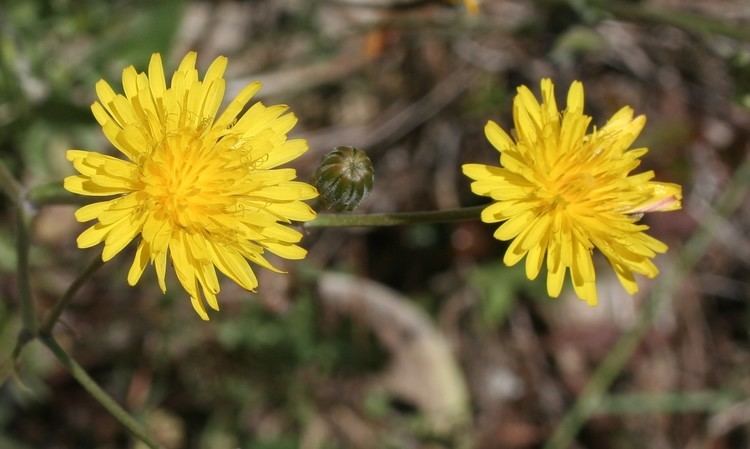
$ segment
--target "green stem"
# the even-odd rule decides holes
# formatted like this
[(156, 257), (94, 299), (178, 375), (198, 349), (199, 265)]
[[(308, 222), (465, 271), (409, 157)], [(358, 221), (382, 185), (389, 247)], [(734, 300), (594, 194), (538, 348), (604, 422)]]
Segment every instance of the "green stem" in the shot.
[(45, 205), (55, 205), (59, 204), (66, 205), (83, 205), (102, 200), (101, 198), (76, 195), (65, 190), (61, 182), (51, 182), (30, 189), (27, 195), (28, 201), (37, 207)]
[(22, 317), (24, 328), (22, 332), (28, 332), (32, 338), (37, 335), (37, 325), (33, 298), (31, 293), (29, 260), (30, 240), (28, 229), (30, 219), (23, 204), (19, 202), (18, 207), (16, 207), (16, 226), (17, 274), (17, 278)]
[(0, 188), (17, 207), (20, 203), (20, 201), (22, 194), (22, 189), (19, 183), (15, 179), (5, 164), (0, 161)]
[[(601, 404), (603, 396), (620, 373), (650, 327), (662, 305), (671, 298), (675, 288), (697, 263), (708, 248), (713, 238), (715, 220), (706, 220), (700, 224), (699, 229), (682, 249), (677, 266), (663, 274), (650, 297), (639, 313), (636, 324), (623, 335), (596, 370), (574, 405), (566, 414), (545, 446), (545, 449), (567, 449), (585, 422)], [(724, 193), (719, 199), (716, 214), (725, 217), (732, 214), (740, 205), (750, 183), (750, 160), (746, 160), (736, 172)]]
[(619, 18), (630, 21), (638, 21), (670, 25), (694, 33), (719, 35), (743, 41), (750, 41), (750, 28), (737, 26), (720, 19), (711, 18), (704, 15), (695, 14), (677, 10), (658, 8), (636, 3), (627, 3), (620, 1), (588, 0), (595, 6), (610, 13)]
[(86, 268), (73, 282), (68, 288), (49, 313), (39, 331), (40, 335), (47, 335), (51, 334), (53, 328), (62, 313), (78, 291), (83, 285), (103, 264), (101, 258), (97, 255), (89, 264)]
[(10, 171), (4, 163), (0, 162), (0, 188), (9, 198), (16, 207), (16, 225), (17, 279), (20, 305), (24, 328), (19, 336), (19, 341), (25, 342), (35, 337), (37, 333), (37, 327), (34, 304), (31, 292), (29, 270), (29, 253), (30, 243), (28, 231), (28, 227), (30, 220), (30, 214), (23, 199), (23, 188), (15, 179)]
[(320, 214), (313, 220), (305, 224), (305, 228), (330, 227), (356, 227), (389, 226), (436, 223), (472, 220), (479, 219), (481, 210), (487, 206), (474, 206), (470, 207), (432, 211), (362, 214)]
[(731, 24), (721, 19), (674, 9), (669, 9), (650, 6), (643, 3), (605, 0), (541, 0), (541, 4), (565, 4), (576, 10), (595, 8), (612, 15), (619, 19), (634, 22), (643, 22), (673, 26), (692, 33), (721, 35), (742, 41), (750, 41), (750, 29), (736, 24)]
[(83, 367), (78, 364), (51, 336), (45, 336), (40, 339), (53, 353), (63, 366), (65, 366), (71, 374), (88, 393), (98, 402), (134, 436), (139, 439), (152, 449), (163, 449), (147, 433), (144, 427), (124, 409), (93, 380)]
[(743, 400), (742, 395), (724, 391), (694, 391), (692, 392), (641, 393), (629, 393), (610, 395), (606, 396), (594, 412), (597, 415), (609, 415), (655, 413), (680, 413), (703, 412), (715, 413)]

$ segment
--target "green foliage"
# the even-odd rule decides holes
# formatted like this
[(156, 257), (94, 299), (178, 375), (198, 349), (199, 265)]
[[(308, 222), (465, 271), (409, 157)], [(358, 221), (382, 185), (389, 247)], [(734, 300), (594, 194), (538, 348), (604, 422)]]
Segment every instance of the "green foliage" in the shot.
[(744, 50), (736, 53), (730, 59), (730, 65), (731, 73), (734, 78), (736, 89), (736, 98), (738, 102), (747, 108), (750, 108), (750, 50)]
[(479, 292), (480, 304), (479, 302), (480, 323), (486, 328), (496, 328), (504, 323), (520, 296), (527, 296), (533, 298), (542, 298), (546, 296), (544, 284), (538, 280), (531, 282), (526, 278), (524, 264), (520, 263), (512, 267), (506, 267), (500, 262), (494, 262), (483, 265), (477, 266), (470, 275), (470, 283)]
[(383, 366), (385, 356), (371, 334), (348, 318), (341, 318), (327, 327), (320, 320), (321, 309), (310, 293), (301, 292), (285, 314), (280, 315), (267, 310), (255, 300), (250, 300), (236, 319), (222, 322), (218, 329), (218, 340), (225, 350), (246, 356), (270, 374), (280, 371), (291, 371), (304, 368), (313, 368), (326, 375), (339, 374), (351, 374), (360, 370), (369, 371)]

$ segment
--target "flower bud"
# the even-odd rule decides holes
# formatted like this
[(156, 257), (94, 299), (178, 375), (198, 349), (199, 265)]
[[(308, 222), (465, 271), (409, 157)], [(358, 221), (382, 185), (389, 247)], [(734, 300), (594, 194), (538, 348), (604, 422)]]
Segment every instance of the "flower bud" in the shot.
[(314, 176), (314, 182), (326, 207), (336, 211), (353, 211), (372, 188), (374, 180), (374, 171), (372, 163), (364, 151), (349, 146), (339, 146), (324, 156)]

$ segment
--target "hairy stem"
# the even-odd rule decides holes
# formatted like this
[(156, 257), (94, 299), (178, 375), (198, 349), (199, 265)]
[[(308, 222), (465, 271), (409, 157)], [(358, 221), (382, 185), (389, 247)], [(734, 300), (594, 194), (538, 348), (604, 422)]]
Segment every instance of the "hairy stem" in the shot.
[(360, 227), (383, 226), (391, 226), (462, 221), (479, 219), (481, 211), (485, 206), (470, 207), (431, 211), (364, 214), (320, 214), (313, 220), (305, 224), (305, 228), (330, 227)]
[(101, 201), (101, 198), (76, 195), (69, 192), (63, 188), (62, 182), (52, 182), (37, 186), (30, 189), (27, 195), (27, 200), (32, 204), (36, 206), (63, 204), (70, 205), (80, 205), (87, 204), (92, 202)]
[(69, 372), (88, 393), (98, 402), (134, 436), (140, 440), (152, 449), (163, 449), (147, 433), (144, 427), (131, 415), (124, 409), (95, 382), (85, 370), (82, 366), (77, 363), (51, 336), (44, 336), (40, 339), (52, 352), (61, 364), (66, 367)]
[(0, 188), (14, 204), (19, 205), (22, 194), (22, 189), (20, 185), (13, 176), (10, 171), (4, 163), (0, 162)]
[(83, 285), (103, 264), (100, 257), (96, 256), (88, 265), (84, 271), (78, 276), (68, 288), (49, 313), (40, 328), (39, 332), (42, 336), (51, 334), (53, 328), (64, 310), (78, 291)]
[(17, 279), (19, 298), (23, 323), (23, 328), (18, 340), (24, 342), (35, 337), (37, 333), (37, 326), (33, 299), (31, 294), (29, 270), (29, 256), (30, 240), (28, 229), (31, 215), (23, 199), (23, 190), (10, 171), (4, 163), (0, 162), (0, 188), (8, 197), (16, 207), (16, 227)]
[(719, 35), (743, 41), (750, 41), (750, 28), (732, 24), (720, 19), (683, 11), (653, 7), (646, 5), (621, 1), (589, 0), (593, 5), (611, 13), (615, 16), (624, 20), (646, 22), (669, 25), (694, 33)]
[(16, 222), (17, 278), (19, 297), (24, 328), (22, 332), (27, 332), (32, 338), (37, 335), (37, 325), (34, 302), (31, 292), (29, 266), (29, 255), (30, 243), (28, 231), (28, 217), (22, 205), (16, 208)]

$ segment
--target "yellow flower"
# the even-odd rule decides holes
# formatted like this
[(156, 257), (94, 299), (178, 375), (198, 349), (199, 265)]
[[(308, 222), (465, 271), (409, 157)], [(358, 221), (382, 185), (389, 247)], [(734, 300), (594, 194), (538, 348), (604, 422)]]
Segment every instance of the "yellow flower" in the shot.
[(644, 233), (648, 226), (637, 223), (644, 212), (678, 210), (681, 206), (681, 186), (651, 181), (655, 174), (651, 171), (631, 175), (648, 149), (630, 147), (645, 125), (645, 116), (633, 117), (633, 110), (626, 106), (619, 110), (603, 127), (587, 133), (591, 118), (583, 114), (584, 97), (582, 84), (574, 81), (568, 92), (566, 110), (559, 112), (556, 104), (553, 84), (548, 78), (541, 81), (542, 100), (541, 105), (526, 86), (521, 86), (514, 100), (513, 111), (515, 134), (513, 139), (491, 120), (486, 124), (485, 133), (489, 141), (500, 153), (500, 167), (477, 164), (464, 164), (463, 173), (475, 181), (470, 186), (475, 194), (491, 197), (494, 201), (482, 211), (481, 220), (487, 223), (504, 222), (493, 235), (500, 240), (512, 240), (504, 256), (504, 264), (512, 266), (525, 257), (526, 276), (530, 279), (537, 278), (546, 255), (548, 295), (558, 297), (568, 268), (576, 294), (591, 305), (597, 304), (597, 297), (592, 250), (597, 247), (609, 261), (625, 290), (632, 295), (638, 290), (634, 272), (653, 278), (659, 273), (652, 260), (656, 253), (664, 253), (668, 246)]
[(88, 248), (104, 242), (102, 260), (110, 260), (136, 238), (138, 244), (127, 282), (135, 286), (148, 264), (154, 265), (161, 291), (166, 292), (165, 272), (169, 257), (180, 283), (189, 295), (193, 306), (202, 319), (208, 320), (205, 304), (218, 311), (217, 294), (220, 288), (215, 268), (244, 288), (253, 291), (259, 283), (247, 261), (278, 272), (264, 256), (265, 250), (287, 259), (303, 259), (307, 252), (297, 245), (303, 234), (285, 225), (291, 220), (306, 221), (315, 218), (315, 212), (303, 201), (317, 196), (316, 188), (295, 180), (296, 170), (279, 166), (298, 157), (308, 149), (305, 139), (286, 139), (298, 119), (283, 105), (266, 106), (258, 102), (242, 113), (243, 108), (260, 87), (258, 82), (248, 84), (216, 118), (226, 88), (223, 76), (227, 63), (226, 57), (216, 57), (201, 81), (195, 68), (196, 52), (185, 55), (167, 88), (160, 54), (152, 54), (147, 73), (138, 73), (131, 65), (122, 72), (124, 95), (118, 94), (102, 79), (95, 85), (99, 101), (93, 103), (91, 109), (107, 138), (126, 158), (117, 158), (90, 151), (69, 150), (66, 155), (80, 174), (65, 179), (64, 187), (75, 194), (113, 198), (81, 207), (75, 214), (78, 221), (97, 221), (77, 238), (79, 248)]
[(479, 0), (464, 0), (463, 2), (466, 9), (471, 15), (476, 15), (480, 12)]

